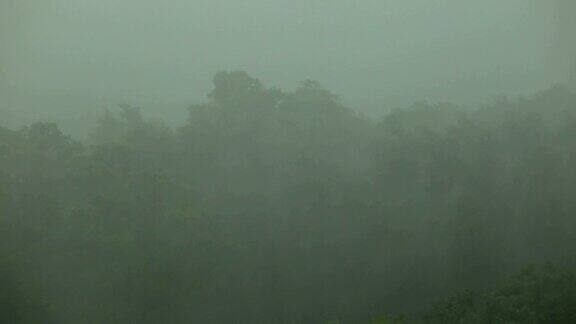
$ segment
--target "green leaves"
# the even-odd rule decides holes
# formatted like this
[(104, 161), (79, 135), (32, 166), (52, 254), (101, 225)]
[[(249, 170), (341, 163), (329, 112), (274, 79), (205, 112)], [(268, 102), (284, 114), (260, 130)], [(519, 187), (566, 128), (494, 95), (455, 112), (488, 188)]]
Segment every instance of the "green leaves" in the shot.
[(540, 324), (569, 323), (576, 321), (576, 272), (570, 269), (561, 269), (549, 265), (539, 268), (527, 268), (518, 275), (491, 293), (478, 293), (467, 291), (455, 295), (436, 305), (425, 317), (427, 323), (443, 323), (447, 324), (458, 323), (536, 323)]

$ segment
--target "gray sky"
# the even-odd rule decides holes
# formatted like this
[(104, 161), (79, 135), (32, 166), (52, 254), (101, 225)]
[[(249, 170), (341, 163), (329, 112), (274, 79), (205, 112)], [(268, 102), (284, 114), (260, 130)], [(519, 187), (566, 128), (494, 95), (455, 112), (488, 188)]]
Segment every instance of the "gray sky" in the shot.
[(421, 99), (477, 103), (500, 93), (528, 93), (544, 85), (538, 76), (550, 47), (551, 19), (544, 6), (537, 7), (532, 0), (169, 0), (0, 0), (0, 111), (7, 119), (20, 122), (48, 118), (69, 125), (77, 118), (88, 119), (102, 109), (120, 103), (140, 105), (148, 112), (171, 121), (184, 118), (188, 104), (203, 100), (211, 85), (211, 77), (216, 71), (243, 69), (270, 85), (291, 89), (304, 79), (315, 79), (340, 96), (350, 106), (371, 114), (383, 114), (387, 109)]

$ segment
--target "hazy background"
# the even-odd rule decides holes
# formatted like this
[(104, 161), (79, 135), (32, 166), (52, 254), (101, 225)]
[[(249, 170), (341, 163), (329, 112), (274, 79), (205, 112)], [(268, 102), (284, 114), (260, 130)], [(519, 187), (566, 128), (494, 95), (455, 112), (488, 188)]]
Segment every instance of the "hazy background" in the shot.
[(347, 105), (371, 115), (381, 115), (389, 109), (423, 99), (472, 104), (483, 102), (500, 93), (515, 94), (530, 93), (546, 85), (541, 73), (550, 49), (552, 30), (552, 16), (546, 5), (526, 0), (495, 0), (473, 1), (451, 0), (242, 0), (172, 0), (163, 2), (148, 0), (0, 0), (0, 107), (4, 124), (13, 125), (47, 119), (59, 122), (66, 131), (81, 134), (85, 124), (77, 121), (90, 121), (105, 108), (124, 103), (141, 106), (146, 113), (162, 117), (170, 122), (180, 122), (185, 118), (187, 105), (202, 100), (211, 87), (211, 77), (219, 70), (245, 70), (268, 84), (290, 89), (304, 79), (314, 79), (341, 96)]
[(85, 323), (404, 323), (389, 318), (402, 314), (418, 323), (576, 323), (576, 91), (576, 0), (274, 0), (0, 0), (0, 323), (80, 324)]

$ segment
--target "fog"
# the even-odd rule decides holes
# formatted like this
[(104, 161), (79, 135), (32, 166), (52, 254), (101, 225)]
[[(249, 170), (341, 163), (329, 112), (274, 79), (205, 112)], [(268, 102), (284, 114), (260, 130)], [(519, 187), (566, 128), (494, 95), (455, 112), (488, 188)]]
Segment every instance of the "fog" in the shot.
[(509, 324), (576, 324), (576, 41), (576, 2), (572, 0), (433, 0), (173, 0), (162, 3), (150, 0), (0, 0), (0, 324), (168, 323), (309, 324)]
[(365, 0), (360, 4), (353, 0), (296, 0), (292, 1), (256, 0), (237, 1), (221, 0), (174, 0), (161, 4), (152, 0), (99, 1), (77, 0), (1, 0), (1, 84), (3, 93), (0, 105), (11, 121), (20, 124), (42, 117), (61, 122), (65, 128), (78, 133), (77, 120), (87, 121), (103, 109), (126, 103), (138, 106), (171, 122), (181, 120), (187, 106), (202, 99), (208, 90), (212, 75), (221, 70), (245, 70), (269, 84), (292, 90), (303, 79), (317, 80), (342, 97), (345, 103), (364, 113), (380, 116), (390, 110), (422, 99), (479, 104), (498, 94), (527, 94), (543, 86), (542, 72), (553, 41), (552, 9), (533, 1), (519, 0), (500, 1), (414, 0)]

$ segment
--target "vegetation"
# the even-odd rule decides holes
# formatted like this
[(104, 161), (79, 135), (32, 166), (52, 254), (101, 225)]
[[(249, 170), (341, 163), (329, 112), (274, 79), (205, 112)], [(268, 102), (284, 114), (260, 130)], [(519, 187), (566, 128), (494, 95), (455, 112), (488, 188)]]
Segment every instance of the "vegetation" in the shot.
[[(269, 88), (243, 72), (219, 72), (206, 102), (191, 107), (188, 120), (176, 129), (145, 117), (138, 108), (127, 106), (104, 113), (86, 143), (68, 137), (54, 123), (40, 122), (18, 130), (0, 128), (0, 265), (2, 286), (0, 311), (14, 323), (322, 323), (335, 319), (340, 323), (367, 323), (385, 312), (393, 315), (376, 319), (374, 323), (398, 323), (420, 319), (433, 323), (575, 323), (576, 285), (573, 272), (551, 268), (527, 271), (511, 280), (507, 278), (529, 264), (553, 263), (570, 270), (576, 255), (576, 104), (576, 94), (558, 86), (524, 99), (499, 98), (482, 109), (472, 110), (445, 104), (422, 103), (391, 113), (382, 120), (369, 119), (342, 105), (339, 98), (311, 80), (292, 91)], [(50, 320), (26, 319), (22, 316), (42, 316)]]
[(576, 276), (574, 272), (564, 269), (557, 269), (551, 266), (540, 269), (528, 268), (502, 287), (493, 292), (485, 294), (479, 294), (468, 291), (451, 297), (444, 302), (437, 305), (426, 317), (426, 323), (574, 323), (576, 319)]

